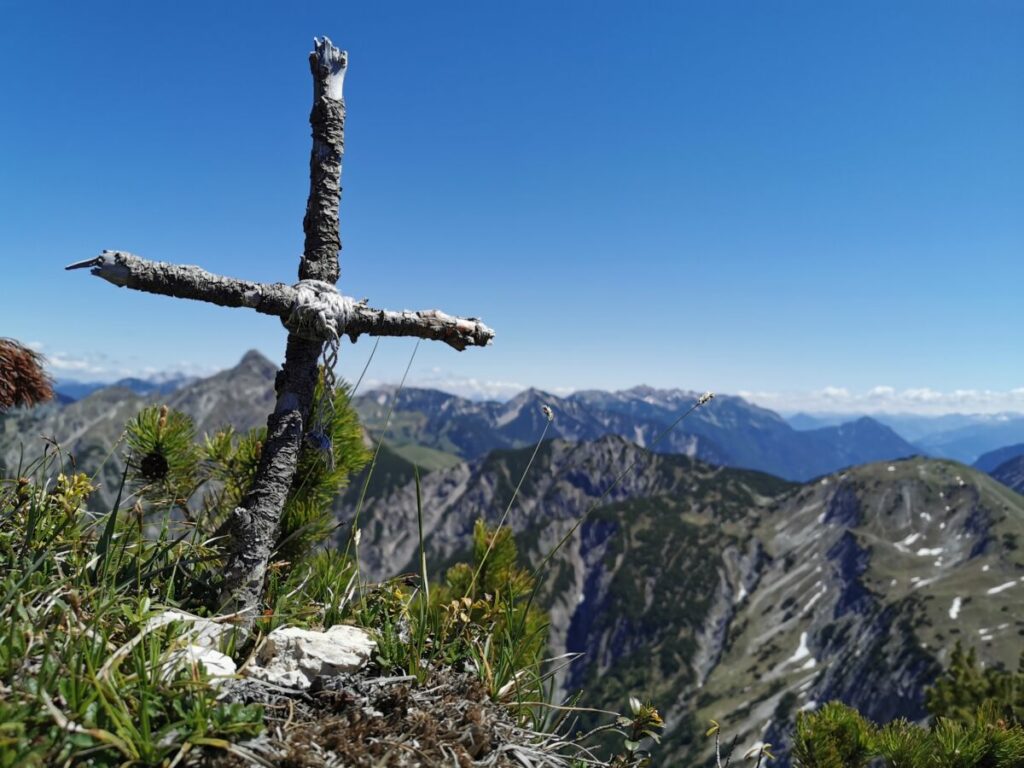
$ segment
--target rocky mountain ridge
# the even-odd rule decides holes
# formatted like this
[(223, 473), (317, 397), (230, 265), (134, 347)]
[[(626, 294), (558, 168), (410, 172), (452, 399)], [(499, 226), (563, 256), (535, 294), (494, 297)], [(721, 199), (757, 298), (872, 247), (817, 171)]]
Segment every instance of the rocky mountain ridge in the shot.
[[(426, 470), (479, 458), (496, 449), (511, 449), (534, 444), (546, 426), (541, 405), (550, 405), (557, 414), (547, 436), (587, 442), (612, 433), (662, 453), (684, 454), (710, 463), (756, 469), (790, 479), (804, 480), (859, 463), (912, 455), (917, 449), (871, 418), (809, 431), (795, 431), (778, 414), (725, 394), (690, 415), (680, 426), (667, 431), (669, 425), (696, 400), (697, 393), (637, 387), (619, 392), (581, 391), (563, 399), (531, 388), (507, 402), (471, 401), (438, 391), (407, 388), (398, 393), (391, 416), (393, 390), (383, 389), (356, 396), (354, 401), (365, 426), (377, 437), (383, 432), (391, 447)], [(87, 471), (94, 471), (111, 451), (128, 419), (146, 404), (165, 403), (192, 416), (198, 436), (229, 425), (240, 431), (263, 425), (273, 405), (273, 379), (277, 367), (258, 352), (248, 352), (234, 368), (188, 383), (170, 392), (157, 391), (143, 394), (121, 387), (103, 388), (71, 403), (57, 402), (0, 416), (0, 466), (16, 467), (24, 444), (30, 454), (42, 451), (37, 439), (42, 435), (53, 437), (79, 457)], [(120, 471), (116, 461), (106, 464), (102, 497), (108, 501)]]

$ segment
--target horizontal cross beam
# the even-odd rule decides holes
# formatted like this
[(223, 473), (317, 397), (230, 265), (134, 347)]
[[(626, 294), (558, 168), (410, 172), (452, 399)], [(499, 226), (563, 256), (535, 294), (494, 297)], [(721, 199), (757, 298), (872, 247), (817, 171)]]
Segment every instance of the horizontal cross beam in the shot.
[[(334, 294), (333, 301), (322, 301), (313, 311), (319, 310), (320, 323), (297, 322), (302, 305), (308, 303), (308, 296), (303, 296), (304, 282), (294, 286), (281, 283), (261, 283), (217, 275), (195, 266), (153, 261), (122, 251), (104, 251), (99, 257), (69, 265), (66, 270), (88, 268), (92, 274), (118, 286), (166, 296), (197, 300), (228, 307), (248, 307), (260, 313), (280, 317), (290, 331), (306, 338), (323, 340), (346, 334), (354, 342), (360, 335), (385, 336), (408, 336), (441, 341), (460, 351), (470, 346), (486, 346), (494, 339), (494, 331), (478, 319), (455, 317), (437, 310), (417, 311), (394, 311), (372, 308), (361, 302)], [(316, 294), (335, 290), (327, 283), (315, 282)]]

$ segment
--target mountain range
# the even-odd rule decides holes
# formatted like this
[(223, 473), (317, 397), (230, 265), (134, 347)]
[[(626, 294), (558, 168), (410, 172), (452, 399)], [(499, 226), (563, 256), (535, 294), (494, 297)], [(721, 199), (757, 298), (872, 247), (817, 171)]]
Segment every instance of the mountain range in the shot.
[(43, 452), (43, 437), (55, 439), (66, 453), (73, 456), (80, 471), (98, 475), (100, 488), (93, 502), (101, 509), (109, 506), (115, 496), (124, 466), (120, 451), (115, 450), (127, 422), (147, 405), (165, 403), (192, 416), (198, 437), (229, 424), (242, 431), (264, 424), (274, 404), (272, 383), (277, 367), (257, 352), (248, 352), (235, 367), (210, 377), (195, 380), (168, 393), (152, 392), (140, 394), (126, 387), (108, 385), (72, 402), (55, 401), (30, 409), (16, 409), (0, 414), (0, 473), (11, 474)]
[(1017, 444), (1006, 446), (986, 453), (979, 457), (972, 465), (979, 470), (991, 473), (996, 470), (999, 466), (1019, 456), (1024, 455), (1024, 443), (1017, 443)]
[[(925, 415), (906, 413), (817, 412), (812, 414), (800, 412), (786, 415), (783, 420), (796, 431), (815, 431), (858, 422), (865, 418), (889, 428), (912, 448), (911, 453), (950, 458), (973, 465), (984, 454), (1014, 443), (1024, 443), (1024, 415), (1018, 413)], [(57, 401), (64, 404), (82, 399), (99, 390), (115, 387), (128, 389), (143, 397), (168, 395), (198, 380), (194, 377), (175, 372), (156, 374), (147, 378), (127, 377), (110, 384), (58, 378), (55, 388)], [(565, 399), (586, 402), (595, 398), (601, 402), (599, 409), (605, 405), (614, 406), (613, 400), (634, 400), (652, 397), (672, 409), (680, 404), (678, 394), (688, 398), (696, 397), (696, 393), (638, 387), (623, 392), (609, 393), (594, 391), (576, 393)], [(418, 460), (432, 469), (438, 461), (441, 466), (450, 465), (450, 454), (434, 455), (419, 445)], [(779, 471), (762, 463), (748, 463), (749, 466), (764, 468), (769, 471)], [(475, 455), (472, 449), (454, 452), (463, 457)], [(484, 410), (492, 410), (503, 403), (489, 402)], [(867, 460), (872, 458), (856, 455), (854, 459)], [(658, 414), (655, 421), (663, 421), (663, 414)], [(443, 393), (436, 393), (442, 398), (452, 397)], [(549, 400), (554, 396), (539, 393)], [(709, 452), (707, 458), (714, 458)]]
[[(473, 401), (434, 390), (412, 389), (381, 389), (357, 396), (353, 401), (365, 426), (375, 437), (383, 433), (392, 449), (428, 471), (485, 456), (492, 451), (534, 445), (542, 434), (581, 442), (614, 433), (660, 453), (684, 454), (715, 464), (757, 469), (791, 480), (805, 480), (856, 464), (913, 455), (918, 450), (887, 427), (867, 418), (836, 426), (804, 431), (794, 430), (781, 416), (734, 396), (720, 396), (691, 414), (673, 430), (667, 429), (698, 397), (692, 392), (639, 387), (619, 392), (585, 391), (562, 398), (530, 388), (506, 402)], [(122, 468), (117, 456), (106, 462), (128, 419), (146, 404), (165, 403), (192, 416), (198, 436), (229, 423), (240, 431), (264, 424), (273, 403), (272, 383), (277, 367), (258, 352), (251, 351), (234, 367), (210, 377), (188, 381), (170, 391), (144, 388), (142, 392), (118, 385), (98, 389), (73, 402), (54, 402), (32, 410), (16, 410), (0, 416), (0, 466), (15, 467), (22, 457), (21, 445), (43, 435), (56, 438), (90, 472), (103, 468), (101, 499), (110, 502)], [(549, 425), (541, 406), (553, 408), (554, 419)]]
[[(914, 444), (920, 454), (956, 459), (964, 463), (975, 463), (984, 454), (1014, 443), (1024, 443), (1024, 415), (1019, 413), (927, 415), (876, 413), (870, 415), (873, 419), (889, 427), (906, 440)], [(863, 415), (846, 413), (796, 413), (786, 417), (787, 422), (797, 430), (817, 429), (851, 421)]]
[[(535, 444), (541, 434), (575, 441), (592, 440), (613, 433), (659, 453), (683, 454), (717, 464), (760, 470), (791, 480), (806, 480), (848, 466), (873, 461), (911, 456), (921, 451), (878, 422), (866, 417), (844, 424), (803, 431), (795, 429), (777, 414), (734, 396), (718, 396), (708, 405), (693, 412), (673, 430), (668, 427), (699, 398), (699, 393), (638, 387), (618, 392), (581, 391), (564, 398), (530, 388), (506, 402), (470, 400), (438, 391), (409, 388), (398, 391), (383, 389), (357, 396), (354, 402), (365, 426), (373, 433), (385, 431), (389, 441), (399, 449), (408, 445), (423, 446), (471, 461), (492, 451)], [(555, 417), (548, 427), (543, 407), (551, 408)]]
[(196, 377), (183, 374), (162, 374), (150, 378), (126, 377), (112, 383), (90, 382), (68, 379), (57, 379), (54, 384), (55, 395), (65, 402), (72, 402), (83, 398), (99, 390), (113, 387), (126, 389), (143, 396), (156, 394), (161, 395), (169, 394), (191, 382), (196, 380)]

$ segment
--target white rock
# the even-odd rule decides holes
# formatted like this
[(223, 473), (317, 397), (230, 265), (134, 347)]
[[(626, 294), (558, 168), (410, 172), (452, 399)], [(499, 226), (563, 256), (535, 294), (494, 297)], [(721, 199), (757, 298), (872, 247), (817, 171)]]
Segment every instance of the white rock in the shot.
[(229, 656), (207, 646), (195, 644), (191, 644), (169, 653), (164, 662), (165, 666), (163, 672), (166, 678), (170, 678), (175, 670), (183, 666), (201, 664), (210, 678), (210, 683), (214, 685), (223, 682), (223, 678), (235, 675), (237, 670), (234, 660)]
[(233, 626), (227, 623), (214, 621), (177, 610), (167, 610), (149, 619), (144, 627), (142, 635), (177, 621), (185, 625), (183, 634), (190, 637), (195, 645), (210, 648), (217, 648), (233, 631)]
[(267, 637), (256, 661), (243, 671), (252, 676), (282, 686), (301, 689), (307, 689), (317, 676), (357, 671), (365, 665), (371, 657), (376, 647), (375, 643), (366, 631), (356, 627), (345, 625), (336, 625), (324, 632), (307, 630), (294, 627), (284, 627), (273, 630)]
[(149, 619), (135, 641), (140, 641), (148, 634), (160, 628), (179, 621), (183, 626), (180, 638), (192, 641), (182, 647), (174, 647), (163, 657), (161, 674), (164, 679), (170, 679), (181, 668), (202, 664), (210, 678), (213, 685), (224, 681), (218, 678), (234, 675), (237, 669), (232, 658), (218, 650), (234, 629), (230, 624), (214, 621), (177, 610), (167, 610)]

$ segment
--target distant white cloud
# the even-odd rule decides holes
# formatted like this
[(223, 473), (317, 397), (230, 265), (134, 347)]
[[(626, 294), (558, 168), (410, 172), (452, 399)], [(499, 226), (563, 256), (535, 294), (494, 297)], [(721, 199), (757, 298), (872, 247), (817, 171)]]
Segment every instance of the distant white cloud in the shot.
[(53, 353), (46, 355), (47, 368), (55, 375), (59, 377), (76, 378), (88, 377), (95, 378), (101, 377), (119, 378), (104, 362), (86, 358), (72, 356), (65, 353)]
[(189, 361), (179, 361), (164, 368), (130, 364), (103, 353), (69, 353), (65, 351), (49, 351), (41, 341), (29, 342), (27, 346), (44, 355), (46, 370), (58, 379), (97, 382), (110, 382), (127, 377), (135, 377), (160, 381), (182, 374), (190, 376), (205, 376), (216, 372), (217, 368), (195, 364)]
[[(526, 389), (530, 386), (519, 382), (475, 378), (456, 375), (438, 368), (432, 368), (427, 372), (410, 376), (406, 383), (407, 387), (429, 388), (443, 391), (473, 400), (492, 400), (505, 401)], [(398, 382), (376, 379), (365, 379), (360, 387), (362, 391), (384, 386), (393, 386)], [(540, 387), (546, 391), (559, 395), (569, 395), (576, 388), (562, 387)]]
[(855, 392), (843, 387), (828, 386), (815, 391), (791, 392), (742, 391), (737, 394), (767, 408), (781, 412), (882, 413), (912, 413), (924, 415), (938, 415), (948, 413), (970, 413), (987, 414), (1011, 412), (1024, 412), (1024, 387), (1002, 391), (982, 389), (961, 389), (942, 391), (927, 387), (898, 389), (885, 385), (879, 385), (862, 392)]

